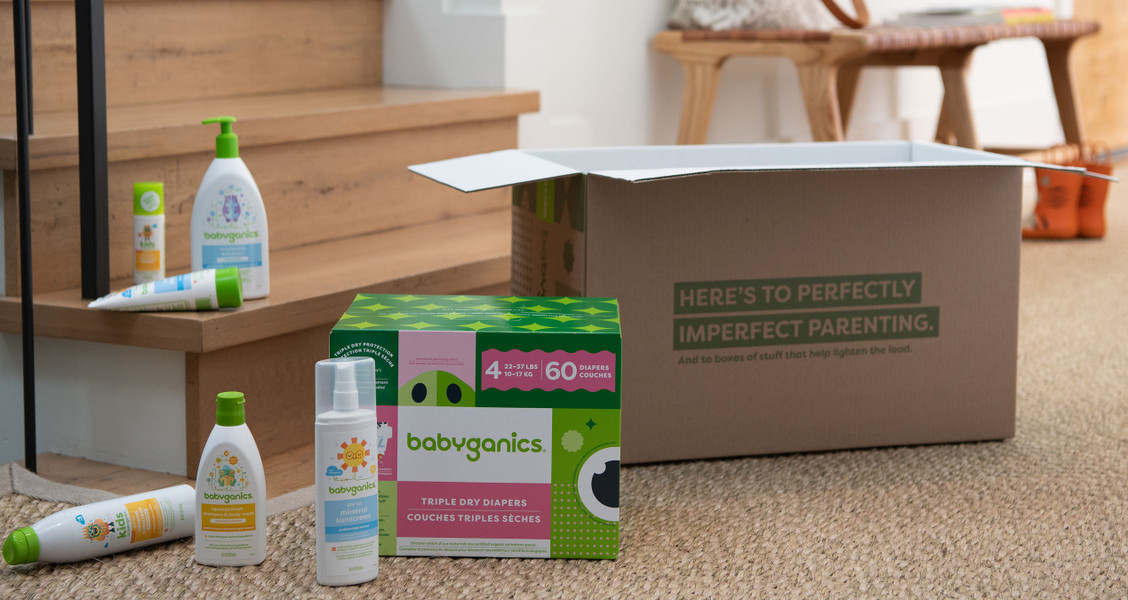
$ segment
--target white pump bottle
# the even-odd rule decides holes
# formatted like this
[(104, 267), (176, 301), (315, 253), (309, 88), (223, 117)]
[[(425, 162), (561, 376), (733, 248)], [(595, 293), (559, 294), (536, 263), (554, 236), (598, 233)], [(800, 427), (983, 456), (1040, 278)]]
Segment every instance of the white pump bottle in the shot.
[(194, 202), (191, 223), (191, 271), (213, 268), (238, 267), (241, 275), (244, 299), (262, 298), (269, 294), (269, 240), (266, 214), (261, 194), (252, 176), (239, 155), (238, 138), (231, 130), (235, 117), (217, 117), (203, 121), (204, 124), (220, 123), (222, 132), (216, 137), (216, 154), (202, 180)]

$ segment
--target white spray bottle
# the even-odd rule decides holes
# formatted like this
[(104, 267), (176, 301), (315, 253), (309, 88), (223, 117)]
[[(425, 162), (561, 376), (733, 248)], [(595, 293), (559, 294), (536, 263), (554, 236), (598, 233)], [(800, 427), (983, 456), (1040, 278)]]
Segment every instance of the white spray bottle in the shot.
[(378, 573), (379, 538), (379, 505), (376, 401), (375, 396), (375, 361), (371, 358), (353, 357), (318, 361), (316, 367), (315, 467), (316, 471), (316, 558), (318, 583), (324, 585), (352, 585), (375, 579)]
[(35, 562), (62, 563), (78, 561), (142, 547), (192, 535), (194, 519), (194, 490), (187, 484), (121, 497), (63, 510), (47, 517), (30, 526), (14, 530), (3, 543), (3, 557), (11, 566)]
[(193, 207), (191, 226), (191, 271), (198, 271), (209, 268), (240, 267), (244, 299), (253, 299), (267, 296), (269, 292), (269, 241), (266, 214), (261, 194), (247, 167), (239, 156), (238, 139), (232, 130), (235, 117), (217, 117), (203, 121), (204, 124), (220, 123), (222, 132), (216, 138), (216, 154), (201, 182)]

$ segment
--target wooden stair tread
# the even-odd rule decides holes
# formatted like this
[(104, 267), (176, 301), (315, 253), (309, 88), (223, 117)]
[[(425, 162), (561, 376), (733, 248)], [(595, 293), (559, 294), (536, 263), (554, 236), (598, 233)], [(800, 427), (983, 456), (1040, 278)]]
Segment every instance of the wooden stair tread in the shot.
[[(222, 115), (237, 116), (241, 148), (282, 143), (507, 118), (539, 110), (539, 93), (526, 91), (430, 89), (372, 85), (316, 91), (305, 91), (141, 105), (107, 107), (108, 160), (112, 162), (214, 150), (215, 133), (201, 125), (202, 119)], [(36, 113), (34, 134), (29, 143), (32, 170), (78, 165), (77, 115), (73, 111)], [(0, 169), (14, 170), (16, 159), (16, 125), (14, 116), (0, 116)]]
[[(191, 352), (207, 352), (337, 322), (357, 293), (371, 291), (429, 293), (450, 293), (495, 284), (509, 279), (510, 233), (510, 210), (506, 208), (426, 224), (304, 246), (271, 253), (271, 292), (267, 298), (247, 301), (237, 310), (173, 313), (125, 313), (88, 309), (77, 288), (35, 295), (35, 327), (37, 335)], [(19, 297), (0, 297), (0, 332), (19, 333), (21, 328)], [(116, 290), (131, 284), (120, 280), (110, 287)]]

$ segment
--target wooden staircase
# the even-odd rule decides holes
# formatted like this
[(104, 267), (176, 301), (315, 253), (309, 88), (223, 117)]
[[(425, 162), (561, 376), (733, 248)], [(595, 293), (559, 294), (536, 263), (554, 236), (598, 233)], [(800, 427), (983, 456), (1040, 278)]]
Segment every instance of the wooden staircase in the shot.
[[(248, 402), (248, 415), (264, 457), (312, 443), (313, 362), (327, 356), (329, 329), (358, 292), (458, 293), (507, 291), (509, 274), (509, 202), (503, 190), (466, 196), (411, 174), (406, 165), (517, 146), (517, 115), (538, 110), (536, 92), (388, 88), (381, 84), (381, 0), (105, 0), (111, 289), (131, 284), (132, 183), (150, 180), (165, 182), (168, 274), (189, 270), (190, 217), (196, 189), (214, 153), (215, 128), (201, 125), (201, 119), (226, 114), (235, 116), (241, 154), (264, 196), (271, 236), (271, 295), (234, 311), (174, 314), (126, 314), (89, 310), (80, 296), (78, 174), (73, 2), (37, 0), (32, 1), (35, 132), (30, 144), (36, 335), (173, 350), (185, 353), (185, 416), (187, 472), (190, 477), (214, 418), (214, 395), (232, 388), (265, 402)], [(5, 296), (0, 299), (0, 332), (20, 333), (13, 65), (0, 63), (0, 168), (4, 172)], [(0, 47), (11, 48), (11, 2), (0, 4)]]

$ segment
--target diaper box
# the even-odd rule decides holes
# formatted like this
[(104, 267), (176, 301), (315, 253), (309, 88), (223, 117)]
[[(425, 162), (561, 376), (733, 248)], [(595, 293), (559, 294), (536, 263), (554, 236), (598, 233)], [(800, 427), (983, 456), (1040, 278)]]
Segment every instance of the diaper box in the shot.
[(618, 552), (620, 435), (621, 345), (618, 303), (614, 298), (442, 296), (360, 294), (330, 333), (330, 356), (370, 356), (376, 361), (376, 390), (380, 438), (376, 446), (380, 509), (380, 553), (384, 555), (574, 558), (615, 558)]
[(623, 460), (628, 463), (1009, 438), (1014, 435), (1015, 418), (1022, 171), (1032, 164), (1012, 157), (937, 144), (912, 142), (850, 142), (838, 143), (607, 148), (502, 151), (413, 166), (411, 171), (464, 191), (513, 186), (512, 292), (516, 294), (617, 297), (628, 319), (624, 324)]

